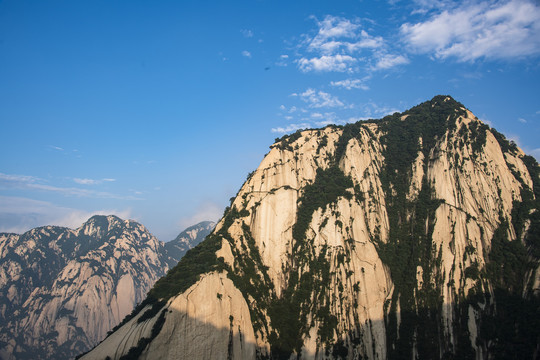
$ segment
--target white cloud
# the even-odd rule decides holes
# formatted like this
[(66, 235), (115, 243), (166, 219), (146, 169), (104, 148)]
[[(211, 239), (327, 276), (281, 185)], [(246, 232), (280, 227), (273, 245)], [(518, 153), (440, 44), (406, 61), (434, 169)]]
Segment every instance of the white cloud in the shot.
[(369, 90), (369, 88), (364, 82), (366, 81), (363, 79), (344, 79), (346, 80), (337, 81), (333, 81), (331, 82), (331, 86), (338, 87), (342, 87), (348, 90), (355, 89)]
[(339, 17), (327, 15), (322, 21), (317, 22), (319, 29), (317, 34), (310, 43), (315, 44), (320, 44), (325, 42), (329, 39), (342, 37), (349, 38), (354, 38), (356, 35), (356, 30), (361, 26), (357, 23), (354, 23), (347, 19)]
[(414, 24), (406, 23), (401, 26), (401, 33), (405, 41), (414, 51), (431, 54), (440, 59), (453, 58), (463, 62), (476, 60), (481, 58), (488, 59), (507, 59), (518, 58), (540, 54), (540, 7), (529, 1), (523, 0), (511, 0), (509, 1), (480, 1), (463, 3), (454, 8), (446, 8), (442, 11), (432, 16), (426, 21)]
[(366, 48), (377, 48), (383, 46), (384, 40), (380, 37), (374, 37), (368, 34), (365, 30), (361, 29), (361, 26), (359, 22), (340, 17), (327, 15), (322, 21), (317, 21), (318, 33), (312, 38), (307, 38), (307, 46), (309, 50), (325, 53), (333, 53), (341, 49), (352, 52)]
[(432, 10), (444, 8), (452, 5), (452, 0), (414, 0), (414, 9), (412, 13), (415, 14), (424, 14)]
[(289, 65), (288, 64), (289, 55), (283, 54), (279, 57), (279, 60), (274, 64), (277, 66), (285, 67)]
[(527, 120), (523, 118), (518, 118), (518, 121), (522, 123), (527, 123)]
[(392, 68), (397, 66), (400, 65), (408, 64), (409, 60), (405, 57), (401, 55), (385, 54), (377, 58), (375, 65), (371, 68), (374, 70), (384, 70)]
[(308, 123), (302, 123), (298, 124), (291, 124), (285, 127), (281, 127), (273, 128), (270, 130), (274, 133), (289, 133), (302, 129), (310, 128), (312, 126)]
[(242, 56), (246, 57), (251, 58), (252, 56), (250, 52), (246, 50), (242, 51)]
[(361, 34), (362, 39), (354, 43), (343, 44), (347, 47), (348, 51), (354, 52), (363, 49), (376, 49), (384, 47), (385, 45), (384, 39), (381, 37), (373, 37), (363, 30), (362, 29)]
[[(304, 40), (299, 45), (300, 53), (305, 52), (295, 61), (302, 72), (357, 72), (363, 70), (380, 70), (407, 63), (403, 56), (390, 54), (389, 45), (383, 37), (370, 35), (362, 26), (358, 19), (351, 20), (341, 17), (327, 15), (322, 21), (315, 21), (318, 28), (317, 34), (311, 36), (303, 35)], [(370, 65), (375, 61), (377, 65)]]
[(332, 107), (343, 107), (346, 105), (336, 97), (328, 93), (321, 91), (316, 91), (310, 88), (301, 94), (300, 93), (300, 98), (305, 102), (309, 104), (309, 107), (315, 108)]
[(58, 151), (64, 151), (64, 149), (60, 147), (56, 146), (50, 145), (50, 148)]
[(338, 72), (352, 71), (352, 66), (357, 60), (351, 56), (347, 55), (336, 54), (334, 55), (324, 55), (320, 57), (314, 57), (309, 59), (304, 57), (296, 61), (301, 71), (306, 72), (314, 71), (323, 72), (329, 72), (333, 71)]
[(76, 228), (80, 226), (93, 215), (115, 215), (125, 219), (131, 218), (131, 209), (120, 210), (114, 209), (91, 211), (70, 208), (59, 206), (49, 202), (35, 200), (27, 198), (17, 197), (0, 196), (0, 232), (12, 232), (21, 234), (33, 228), (41, 226), (50, 225), (62, 226), (72, 228)]
[(196, 224), (202, 221), (212, 221), (217, 222), (221, 218), (223, 214), (224, 208), (214, 203), (210, 202), (206, 202), (199, 205), (197, 209), (193, 215), (187, 217), (181, 218), (178, 222), (178, 224), (182, 230), (188, 227)]

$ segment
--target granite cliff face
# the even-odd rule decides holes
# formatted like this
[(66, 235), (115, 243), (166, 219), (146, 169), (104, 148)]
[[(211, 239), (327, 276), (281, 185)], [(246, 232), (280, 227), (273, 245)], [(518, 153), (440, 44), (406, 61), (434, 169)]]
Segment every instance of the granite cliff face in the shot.
[[(151, 235), (145, 227), (133, 221), (120, 219), (114, 216), (94, 216), (76, 230), (51, 226), (36, 228), (22, 235), (0, 234), (0, 343), (0, 359), (67, 359), (86, 351), (100, 341), (145, 298), (152, 285), (171, 267), (177, 263), (181, 255), (167, 251), (166, 247), (192, 246), (192, 239), (185, 237), (180, 240), (164, 244)], [(192, 227), (191, 232), (209, 232), (208, 225)]]
[(313, 359), (361, 358), (370, 359), (402, 358), (407, 359), (457, 358), (467, 359), (539, 357), (540, 229), (540, 170), (536, 162), (450, 97), (438, 96), (403, 113), (372, 121), (301, 131), (277, 140), (256, 171), (250, 174), (212, 234), (191, 251), (165, 277), (159, 280), (141, 305), (122, 326), (82, 359), (177, 358), (208, 359), (292, 358)]

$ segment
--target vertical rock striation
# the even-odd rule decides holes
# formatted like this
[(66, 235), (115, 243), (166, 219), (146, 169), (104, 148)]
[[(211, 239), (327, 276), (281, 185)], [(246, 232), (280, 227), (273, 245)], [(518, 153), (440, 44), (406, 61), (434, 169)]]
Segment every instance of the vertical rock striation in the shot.
[(277, 140), (256, 171), (250, 174), (213, 232), (153, 287), (137, 314), (82, 359), (173, 358), (177, 357), (239, 359), (253, 358), (358, 359), (510, 358), (530, 358), (538, 355), (539, 340), (540, 172), (537, 162), (480, 121), (452, 97), (438, 96), (403, 113), (376, 120), (298, 132)]

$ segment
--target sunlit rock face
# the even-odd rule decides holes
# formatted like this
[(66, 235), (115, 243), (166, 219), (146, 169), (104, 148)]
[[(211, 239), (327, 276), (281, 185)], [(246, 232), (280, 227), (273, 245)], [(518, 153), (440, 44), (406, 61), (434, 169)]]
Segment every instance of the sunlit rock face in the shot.
[[(96, 345), (144, 299), (154, 283), (179, 261), (178, 254), (167, 251), (166, 247), (182, 246), (188, 248), (194, 246), (193, 241), (201, 241), (195, 238), (184, 237), (166, 244), (158, 240), (141, 224), (113, 216), (94, 216), (76, 230), (51, 226), (36, 228), (22, 235), (0, 234), (0, 344), (0, 359), (65, 359), (72, 358)], [(194, 227), (191, 232), (209, 233), (209, 229)]]
[(212, 234), (190, 252), (165, 277), (158, 281), (138, 311), (83, 359), (159, 358), (224, 359), (276, 358), (329, 359), (455, 358), (488, 359), (494, 356), (532, 358), (537, 350), (540, 326), (538, 312), (540, 237), (540, 170), (536, 162), (450, 97), (439, 96), (407, 111), (383, 119), (302, 131), (277, 140), (256, 170), (250, 174)]

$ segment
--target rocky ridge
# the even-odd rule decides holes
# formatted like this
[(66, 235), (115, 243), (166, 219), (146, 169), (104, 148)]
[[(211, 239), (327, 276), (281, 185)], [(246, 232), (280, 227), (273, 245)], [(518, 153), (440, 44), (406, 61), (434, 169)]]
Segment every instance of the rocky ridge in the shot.
[(171, 260), (169, 263), (170, 268), (171, 267), (175, 266), (179, 259), (183, 257), (187, 251), (199, 244), (212, 231), (216, 224), (211, 221), (203, 221), (187, 228), (183, 231), (173, 240), (165, 243), (165, 249)]
[(364, 358), (368, 359), (501, 358), (531, 358), (539, 356), (540, 230), (540, 169), (535, 161), (449, 96), (438, 96), (401, 114), (397, 113), (384, 119), (298, 132), (277, 140), (256, 171), (251, 173), (210, 237), (193, 249), (165, 277), (159, 280), (135, 314), (83, 359), (173, 358), (179, 354), (192, 358), (243, 359), (254, 358), (311, 359)]
[[(76, 230), (52, 226), (36, 228), (22, 235), (10, 234), (0, 234), (0, 336), (0, 359), (68, 359), (89, 349), (100, 341), (145, 298), (152, 285), (172, 266), (176, 264), (181, 256), (178, 251), (169, 253), (167, 247), (194, 246), (193, 242), (200, 239), (185, 237), (165, 244), (157, 239), (141, 224), (113, 216), (94, 216)], [(192, 233), (200, 232), (203, 236), (209, 232), (208, 223), (190, 228)]]

